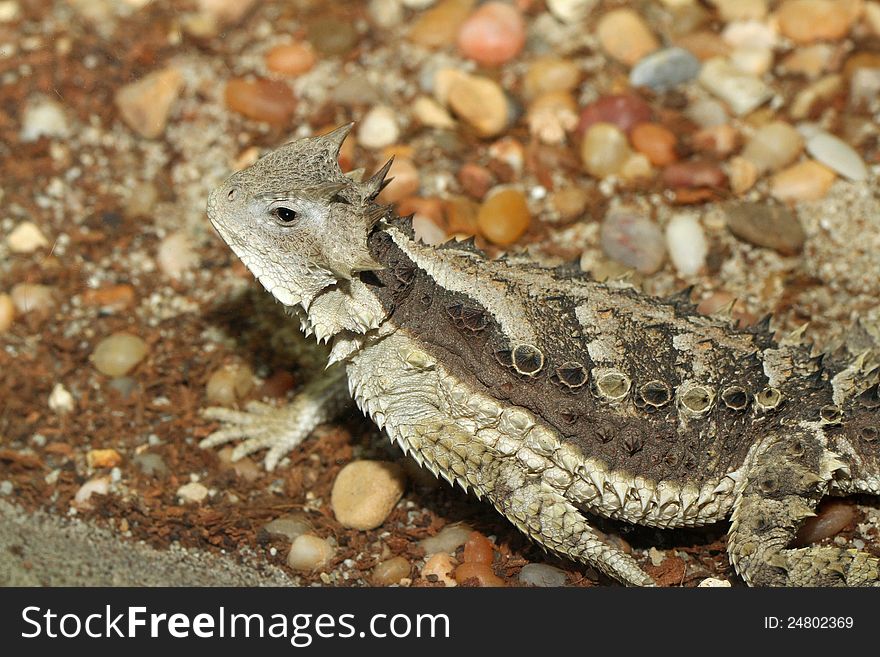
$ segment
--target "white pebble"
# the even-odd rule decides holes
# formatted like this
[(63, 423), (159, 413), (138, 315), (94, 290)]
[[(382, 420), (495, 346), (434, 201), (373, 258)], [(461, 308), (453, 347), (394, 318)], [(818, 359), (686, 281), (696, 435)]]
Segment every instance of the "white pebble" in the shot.
[(59, 414), (65, 414), (74, 410), (75, 406), (75, 400), (71, 393), (60, 383), (56, 383), (48, 399), (48, 404), (50, 409)]
[(49, 245), (48, 241), (37, 226), (33, 222), (25, 221), (16, 226), (9, 234), (6, 239), (7, 244), (12, 252), (28, 254), (33, 252), (38, 249)]
[(54, 292), (52, 287), (39, 284), (21, 283), (14, 286), (11, 291), (11, 299), (17, 311), (24, 314), (31, 312), (46, 312), (52, 309), (55, 305)]
[(559, 20), (565, 23), (574, 23), (583, 19), (592, 8), (596, 4), (597, 0), (546, 0), (547, 7), (552, 15)]
[(680, 275), (685, 276), (691, 276), (695, 274), (703, 267), (708, 251), (708, 247), (702, 226), (696, 217), (688, 214), (680, 214), (673, 217), (666, 227), (666, 241), (671, 261)]
[(389, 28), (399, 25), (403, 19), (403, 9), (400, 0), (370, 0), (368, 7), (369, 14), (375, 24), (382, 28)]
[(103, 374), (114, 377), (123, 376), (129, 372), (146, 356), (148, 349), (146, 344), (141, 338), (125, 333), (116, 333), (100, 341), (97, 345), (90, 358), (98, 370)]
[(416, 239), (428, 245), (438, 245), (444, 243), (447, 239), (446, 232), (435, 223), (432, 219), (425, 215), (421, 214), (415, 214), (412, 220), (412, 225)]
[(414, 101), (412, 109), (413, 115), (418, 121), (426, 126), (443, 129), (450, 129), (455, 127), (456, 123), (447, 110), (435, 100), (427, 96), (420, 96)]
[(157, 253), (157, 263), (160, 269), (171, 278), (178, 279), (188, 270), (196, 268), (199, 263), (199, 257), (193, 248), (189, 237), (183, 232), (175, 232), (163, 239), (159, 245)]
[(11, 481), (7, 480), (3, 480), (0, 484), (0, 495), (6, 496), (11, 495), (14, 490), (14, 487)]
[(203, 484), (196, 482), (192, 482), (179, 487), (176, 492), (176, 496), (182, 501), (186, 503), (200, 503), (207, 498), (209, 491)]
[(372, 108), (362, 120), (358, 130), (358, 142), (364, 147), (370, 149), (379, 149), (395, 143), (398, 139), (400, 134), (396, 112), (388, 106), (380, 105)]
[(106, 495), (109, 493), (110, 479), (107, 475), (91, 479), (83, 484), (76, 492), (74, 498), (75, 505), (81, 508), (89, 508), (91, 504), (90, 498), (93, 494)]
[(703, 580), (698, 584), (698, 587), (730, 587), (731, 585), (729, 581), (719, 579), (710, 577)]
[(299, 570), (312, 570), (323, 566), (333, 558), (335, 550), (327, 541), (315, 535), (306, 533), (299, 536), (293, 541), (288, 557), (288, 565), (292, 568)]
[(819, 132), (807, 138), (806, 147), (807, 152), (819, 162), (827, 166), (841, 175), (854, 181), (862, 181), (866, 179), (868, 172), (863, 160), (853, 148), (837, 137), (827, 132)]
[(427, 555), (438, 553), (451, 553), (466, 542), (473, 530), (469, 525), (456, 523), (445, 527), (434, 536), (422, 540), (418, 543), (424, 550)]
[(70, 135), (70, 128), (68, 120), (61, 105), (49, 99), (41, 98), (27, 104), (23, 114), (20, 137), (22, 141), (29, 142), (35, 141), (45, 136), (52, 138), (62, 138)]
[(716, 57), (705, 62), (700, 73), (699, 81), (706, 89), (726, 103), (736, 115), (742, 115), (747, 114), (768, 100), (772, 95), (772, 89), (760, 79), (737, 68), (727, 60), (720, 57)]

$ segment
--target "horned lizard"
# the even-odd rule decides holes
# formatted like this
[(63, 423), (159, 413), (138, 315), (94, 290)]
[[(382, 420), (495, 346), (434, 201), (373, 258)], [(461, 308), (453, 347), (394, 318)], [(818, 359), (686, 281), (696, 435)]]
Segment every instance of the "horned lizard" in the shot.
[(789, 548), (795, 532), (825, 494), (880, 493), (880, 353), (867, 352), (847, 363), (814, 354), (794, 336), (777, 342), (766, 323), (742, 330), (721, 319), (697, 314), (686, 297), (663, 299), (646, 296), (624, 283), (600, 283), (573, 267), (546, 268), (517, 256), (488, 259), (468, 241), (429, 247), (415, 239), (410, 221), (376, 202), (391, 162), (367, 180), (339, 169), (338, 152), (350, 125), (326, 134), (289, 143), (232, 176), (210, 194), (207, 211), (214, 228), (260, 282), (299, 321), (304, 332), (331, 346), (328, 370), (285, 409), (257, 403), (244, 412), (215, 408), (206, 414), (227, 424), (201, 443), (206, 447), (244, 438), (235, 456), (268, 447), (268, 468), (343, 407), (349, 397), (399, 446), (430, 471), (484, 498), (528, 536), (557, 553), (591, 564), (628, 585), (654, 584), (630, 555), (609, 544), (584, 513), (662, 528), (703, 525), (731, 517), (727, 549), (734, 568), (751, 585), (880, 585), (880, 561), (866, 552), (829, 547)]

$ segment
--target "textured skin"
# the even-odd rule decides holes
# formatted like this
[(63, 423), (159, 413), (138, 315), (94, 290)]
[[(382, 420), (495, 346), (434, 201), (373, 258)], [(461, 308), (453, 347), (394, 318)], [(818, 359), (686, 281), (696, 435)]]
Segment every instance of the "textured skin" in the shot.
[(286, 145), (228, 180), (211, 194), (207, 210), (214, 227), (259, 280), (299, 320), (304, 331), (332, 344), (330, 383), (314, 383), (293, 410), (257, 408), (255, 414), (208, 411), (230, 425), (203, 441), (206, 446), (246, 437), (239, 454), (270, 447), (269, 467), (340, 406), (342, 372), (356, 404), (411, 456), (434, 473), (485, 498), (521, 530), (550, 549), (594, 565), (623, 582), (642, 586), (653, 583), (631, 558), (604, 541), (582, 512), (658, 527), (697, 526), (732, 516), (728, 553), (746, 582), (758, 585), (880, 585), (878, 560), (865, 553), (823, 547), (787, 548), (797, 530), (825, 493), (880, 492), (880, 357), (868, 351), (849, 364), (815, 356), (793, 335), (777, 344), (766, 323), (754, 330), (738, 330), (722, 319), (696, 315), (686, 295), (666, 300), (648, 297), (624, 285), (600, 284), (578, 270), (545, 268), (517, 257), (488, 260), (468, 242), (431, 247), (415, 241), (409, 223), (374, 203), (388, 167), (363, 183), (342, 174), (335, 160), (348, 125), (331, 134)]

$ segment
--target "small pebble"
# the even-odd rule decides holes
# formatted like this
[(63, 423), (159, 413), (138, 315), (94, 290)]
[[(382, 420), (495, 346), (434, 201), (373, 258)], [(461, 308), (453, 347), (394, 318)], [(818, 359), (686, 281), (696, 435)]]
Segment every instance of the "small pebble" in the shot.
[(295, 109), (296, 101), (290, 88), (283, 82), (279, 80), (233, 78), (227, 82), (224, 95), (227, 106), (232, 110), (248, 118), (273, 124), (280, 125), (286, 124), (290, 119)]
[(118, 394), (122, 398), (127, 400), (132, 399), (134, 394), (138, 389), (138, 384), (136, 380), (130, 377), (124, 376), (126, 377), (118, 377), (114, 378), (108, 383), (107, 387)]
[(376, 565), (373, 569), (371, 576), (371, 583), (378, 586), (387, 586), (399, 583), (404, 578), (409, 577), (411, 569), (411, 565), (407, 559), (401, 556), (395, 556)]
[(277, 518), (264, 525), (263, 529), (271, 536), (285, 538), (292, 542), (301, 535), (311, 532), (313, 528), (304, 514), (299, 514)]
[(447, 587), (453, 587), (457, 586), (457, 582), (451, 575), (457, 569), (454, 561), (450, 555), (444, 552), (437, 552), (428, 558), (422, 568), (420, 573), (421, 577), (429, 581), (438, 581)]
[(494, 555), (492, 543), (481, 532), (472, 531), (464, 545), (463, 558), (464, 563), (477, 563), (491, 565), (494, 559)]
[(711, 153), (718, 156), (725, 156), (731, 153), (738, 144), (738, 134), (735, 128), (729, 124), (723, 124), (699, 129), (692, 137), (692, 142), (693, 148), (697, 150)]
[(45, 98), (38, 98), (27, 103), (22, 114), (22, 125), (20, 135), (20, 139), (25, 142), (33, 142), (43, 137), (56, 138), (63, 138), (69, 136), (71, 128), (63, 106), (52, 100)]
[(10, 295), (4, 293), (0, 295), (0, 334), (4, 333), (11, 327), (15, 317), (15, 305)]
[(74, 505), (83, 509), (88, 509), (92, 507), (91, 498), (93, 494), (106, 495), (110, 492), (110, 477), (105, 475), (90, 479), (81, 486), (74, 495)]
[(633, 66), (647, 55), (660, 47), (659, 42), (640, 15), (631, 9), (624, 8), (610, 11), (603, 15), (599, 20), (596, 27), (596, 34), (603, 50), (613, 58), (628, 66)]
[(440, 245), (447, 241), (448, 236), (445, 230), (433, 219), (426, 215), (417, 213), (413, 216), (412, 225), (416, 239), (427, 245)]
[(688, 277), (696, 274), (704, 267), (708, 250), (708, 246), (703, 229), (697, 217), (687, 214), (677, 214), (671, 218), (665, 229), (667, 246), (671, 262), (681, 276)]
[(652, 546), (649, 550), (648, 553), (651, 563), (654, 567), (658, 567), (665, 561), (666, 557), (666, 553), (661, 551), (656, 548)]
[(775, 172), (791, 163), (799, 156), (803, 149), (804, 142), (799, 132), (791, 125), (782, 121), (774, 121), (759, 128), (748, 141), (742, 153), (743, 157), (755, 165), (759, 173), (770, 172)]
[(643, 86), (648, 87), (658, 93), (662, 93), (696, 78), (701, 68), (701, 63), (695, 56), (685, 49), (678, 47), (671, 47), (651, 53), (639, 61), (631, 70), (629, 78), (630, 85), (634, 87)]
[(699, 583), (697, 587), (731, 587), (731, 583), (728, 581), (709, 577), (711, 578), (706, 578)]
[(491, 137), (500, 134), (507, 127), (509, 120), (509, 111), (508, 100), (501, 87), (494, 80), (477, 76), (465, 76), (455, 81), (449, 90), (447, 99), (450, 108), (482, 137)]
[(465, 543), (474, 530), (468, 525), (461, 523), (455, 523), (445, 527), (434, 536), (420, 540), (419, 544), (424, 550), (427, 556), (438, 553), (450, 554)]
[(462, 187), (463, 191), (472, 197), (478, 199), (482, 199), (493, 185), (494, 180), (490, 171), (484, 167), (473, 163), (466, 163), (460, 168), (457, 176), (458, 180)]
[(847, 35), (854, 20), (858, 14), (860, 3), (849, 0), (785, 0), (780, 6), (776, 15), (781, 33), (798, 44), (804, 44), (816, 41), (832, 41), (840, 39)]
[(296, 43), (282, 44), (274, 47), (268, 51), (265, 58), (268, 70), (284, 75), (297, 76), (309, 71), (316, 62), (316, 56), (310, 45), (304, 42), (294, 42)]
[(522, 172), (525, 159), (525, 150), (521, 142), (513, 137), (504, 137), (490, 144), (487, 152), (492, 159), (500, 162), (510, 169), (515, 177), (519, 177)]
[(490, 193), (480, 207), (477, 218), (477, 225), (481, 234), (494, 244), (501, 246), (507, 246), (513, 244), (523, 235), (530, 225), (531, 217), (524, 194), (516, 188), (503, 188)]
[(0, 495), (7, 496), (11, 495), (14, 491), (14, 486), (11, 481), (7, 480), (2, 480), (4, 481), (0, 481)]
[(545, 0), (548, 9), (553, 16), (564, 23), (576, 23), (587, 16), (589, 12), (596, 4), (598, 0)]
[(182, 73), (172, 66), (151, 73), (139, 80), (122, 87), (116, 92), (115, 102), (122, 119), (131, 129), (145, 138), (152, 139), (159, 137), (164, 131), (173, 105), (179, 96), (184, 84)]
[(190, 237), (185, 231), (177, 231), (163, 238), (158, 247), (156, 259), (158, 265), (162, 272), (173, 279), (180, 279), (186, 271), (196, 269), (201, 261), (194, 247)]
[(21, 283), (12, 287), (10, 298), (17, 312), (22, 314), (33, 313), (48, 313), (56, 306), (55, 291), (53, 287), (39, 284)]
[(729, 54), (729, 60), (734, 67), (745, 73), (759, 77), (768, 72), (773, 62), (773, 51), (768, 48), (738, 48)]
[(100, 308), (102, 311), (109, 312), (123, 310), (132, 306), (136, 298), (135, 290), (130, 284), (119, 284), (117, 285), (109, 285), (95, 289), (88, 289), (83, 292), (82, 297), (82, 301), (84, 305)]
[(6, 241), (9, 248), (13, 253), (18, 253), (27, 254), (32, 253), (38, 249), (49, 246), (49, 243), (38, 227), (33, 222), (25, 221), (18, 224), (7, 236)]
[(413, 161), (405, 157), (396, 157), (389, 171), (388, 177), (392, 179), (388, 185), (383, 189), (378, 198), (378, 202), (385, 204), (393, 204), (406, 197), (414, 195), (418, 192), (420, 184), (420, 176), (419, 171)]
[(613, 210), (607, 214), (602, 224), (600, 235), (601, 246), (606, 255), (612, 259), (645, 274), (651, 274), (659, 270), (666, 258), (666, 249), (664, 237), (659, 227), (647, 217), (630, 210)]
[(700, 73), (699, 79), (702, 86), (726, 103), (736, 115), (742, 116), (754, 110), (772, 97), (772, 89), (758, 77), (742, 71), (737, 68), (727, 60), (719, 57), (705, 62)]
[(408, 40), (428, 48), (442, 48), (455, 42), (461, 26), (469, 16), (477, 0), (440, 0), (437, 5), (418, 15), (407, 35)]
[(818, 132), (808, 138), (806, 144), (806, 151), (817, 161), (843, 176), (855, 182), (866, 180), (868, 172), (864, 162), (859, 154), (849, 145), (837, 137), (827, 132)]
[(752, 188), (756, 182), (759, 174), (758, 170), (754, 163), (742, 157), (733, 157), (728, 164), (728, 174), (731, 190), (736, 194), (742, 194)]
[(359, 144), (368, 149), (380, 149), (397, 142), (400, 135), (400, 129), (398, 125), (396, 112), (390, 107), (383, 105), (372, 107), (361, 121), (358, 128), (357, 136)]
[(567, 575), (564, 570), (545, 564), (535, 563), (525, 564), (518, 576), (519, 581), (524, 584), (540, 587), (562, 587), (566, 584)]
[(105, 449), (91, 449), (87, 454), (87, 463), (90, 468), (110, 468), (118, 466), (122, 461), (122, 456), (114, 449), (109, 448)]
[(784, 255), (795, 255), (802, 250), (805, 240), (805, 234), (794, 213), (784, 205), (767, 201), (759, 202), (736, 201), (724, 206), (728, 230), (740, 239), (755, 245), (773, 249)]
[(370, 0), (368, 7), (368, 11), (373, 23), (379, 27), (385, 29), (396, 27), (402, 23), (404, 17), (403, 6), (399, 0)]
[(571, 221), (580, 218), (587, 210), (588, 205), (590, 201), (590, 195), (585, 189), (575, 186), (566, 186), (552, 193), (550, 201), (553, 208), (559, 215), (560, 219), (564, 221)]
[(735, 49), (764, 49), (771, 50), (778, 45), (778, 35), (774, 25), (770, 22), (754, 20), (741, 20), (728, 22), (721, 35), (725, 42)]
[(715, 5), (723, 22), (728, 22), (738, 20), (745, 20), (752, 19), (756, 20), (764, 18), (768, 11), (767, 0), (711, 0), (711, 4)]
[(697, 100), (685, 109), (685, 115), (702, 128), (710, 128), (725, 124), (729, 121), (727, 112), (723, 104), (718, 101), (708, 98)]
[(777, 173), (771, 180), (771, 194), (779, 200), (796, 202), (797, 201), (816, 200), (824, 197), (836, 178), (835, 172), (823, 165), (813, 160), (804, 160), (789, 167)]
[(381, 461), (360, 460), (351, 462), (341, 469), (333, 483), (330, 502), (336, 520), (345, 527), (362, 530), (374, 529), (382, 524), (391, 512), (403, 494), (405, 483), (403, 469), (396, 463)]
[(583, 138), (580, 149), (581, 160), (585, 170), (594, 177), (601, 178), (618, 173), (632, 153), (625, 133), (616, 126), (609, 123), (598, 122), (590, 126)]
[(551, 55), (544, 55), (534, 60), (530, 65), (524, 77), (522, 93), (525, 100), (531, 100), (545, 93), (557, 91), (571, 91), (577, 87), (581, 74), (580, 68), (574, 61)]
[(526, 118), (530, 133), (538, 137), (541, 142), (548, 144), (560, 144), (565, 141), (567, 133), (571, 131), (578, 123), (577, 107), (574, 99), (569, 92), (555, 91), (538, 96), (529, 106)]
[(820, 504), (816, 511), (817, 515), (806, 519), (798, 531), (793, 543), (793, 547), (803, 547), (836, 535), (844, 529), (856, 519), (853, 505), (842, 501), (832, 501)]
[(662, 178), (665, 185), (674, 188), (695, 188), (699, 187), (718, 188), (723, 186), (727, 180), (723, 171), (717, 164), (703, 161), (689, 161), (687, 162), (678, 162), (671, 164), (664, 168)]
[(290, 567), (296, 570), (308, 571), (318, 569), (328, 564), (333, 558), (336, 550), (324, 539), (309, 533), (305, 533), (294, 539), (288, 555), (287, 562)]
[(699, 60), (704, 62), (717, 57), (727, 57), (730, 52), (730, 47), (723, 40), (716, 31), (706, 30), (699, 30), (682, 35), (674, 41), (675, 45), (684, 48), (696, 56)]
[(343, 20), (330, 16), (318, 18), (310, 23), (307, 28), (308, 40), (319, 53), (327, 57), (331, 57), (345, 55), (357, 45), (358, 39), (358, 34), (352, 21)]
[(246, 456), (233, 461), (232, 457), (234, 449), (232, 446), (226, 446), (217, 453), (220, 468), (223, 470), (229, 470), (234, 471), (235, 475), (246, 481), (251, 482), (256, 481), (262, 474), (262, 470), (251, 458)]
[(648, 104), (640, 97), (633, 94), (616, 94), (603, 96), (586, 106), (581, 114), (577, 129), (578, 134), (584, 134), (593, 124), (600, 122), (612, 124), (625, 133), (629, 133), (634, 126), (640, 123), (652, 121), (652, 111)]
[(481, 587), (501, 587), (505, 586), (503, 580), (496, 575), (490, 566), (482, 563), (464, 563), (456, 567), (454, 574), (456, 582), (460, 585), (469, 580), (476, 579)]
[(432, 98), (425, 96), (420, 96), (413, 102), (412, 111), (414, 118), (424, 125), (434, 128), (445, 129), (451, 129), (455, 127), (456, 122), (445, 108)]
[(184, 503), (201, 503), (208, 497), (209, 491), (204, 485), (198, 482), (190, 482), (179, 487), (176, 492), (176, 496)]
[(141, 338), (127, 333), (116, 333), (98, 342), (90, 358), (100, 373), (114, 377), (123, 376), (132, 370), (148, 353), (147, 345)]
[(51, 392), (48, 401), (49, 408), (55, 412), (62, 415), (72, 412), (75, 407), (75, 400), (72, 394), (66, 389), (62, 383), (56, 383)]
[(150, 452), (144, 452), (133, 457), (132, 461), (144, 475), (154, 477), (164, 477), (168, 475), (170, 471), (163, 458), (158, 454)]
[(458, 34), (458, 47), (464, 57), (472, 59), (483, 66), (498, 66), (514, 58), (522, 49), (525, 43), (525, 24), (521, 14), (514, 6), (500, 2), (491, 1), (481, 5), (462, 25)]
[(630, 139), (634, 148), (646, 156), (653, 165), (664, 166), (674, 162), (677, 158), (676, 148), (677, 144), (677, 139), (674, 133), (663, 125), (656, 123), (647, 122), (637, 124), (630, 133)]
[(784, 73), (803, 75), (809, 78), (815, 78), (827, 71), (835, 54), (835, 48), (830, 44), (822, 43), (795, 49), (783, 59), (780, 65), (780, 71)]
[(799, 120), (813, 116), (825, 106), (830, 105), (834, 99), (838, 97), (844, 88), (844, 79), (842, 75), (836, 74), (831, 74), (817, 80), (802, 88), (795, 96), (790, 105), (789, 114), (792, 119)]

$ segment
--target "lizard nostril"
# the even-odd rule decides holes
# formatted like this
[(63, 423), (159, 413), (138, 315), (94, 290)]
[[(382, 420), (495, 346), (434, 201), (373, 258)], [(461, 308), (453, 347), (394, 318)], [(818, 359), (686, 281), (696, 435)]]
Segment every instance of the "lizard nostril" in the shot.
[(228, 201), (234, 201), (237, 195), (238, 189), (236, 188), (231, 188), (228, 193), (227, 196)]

